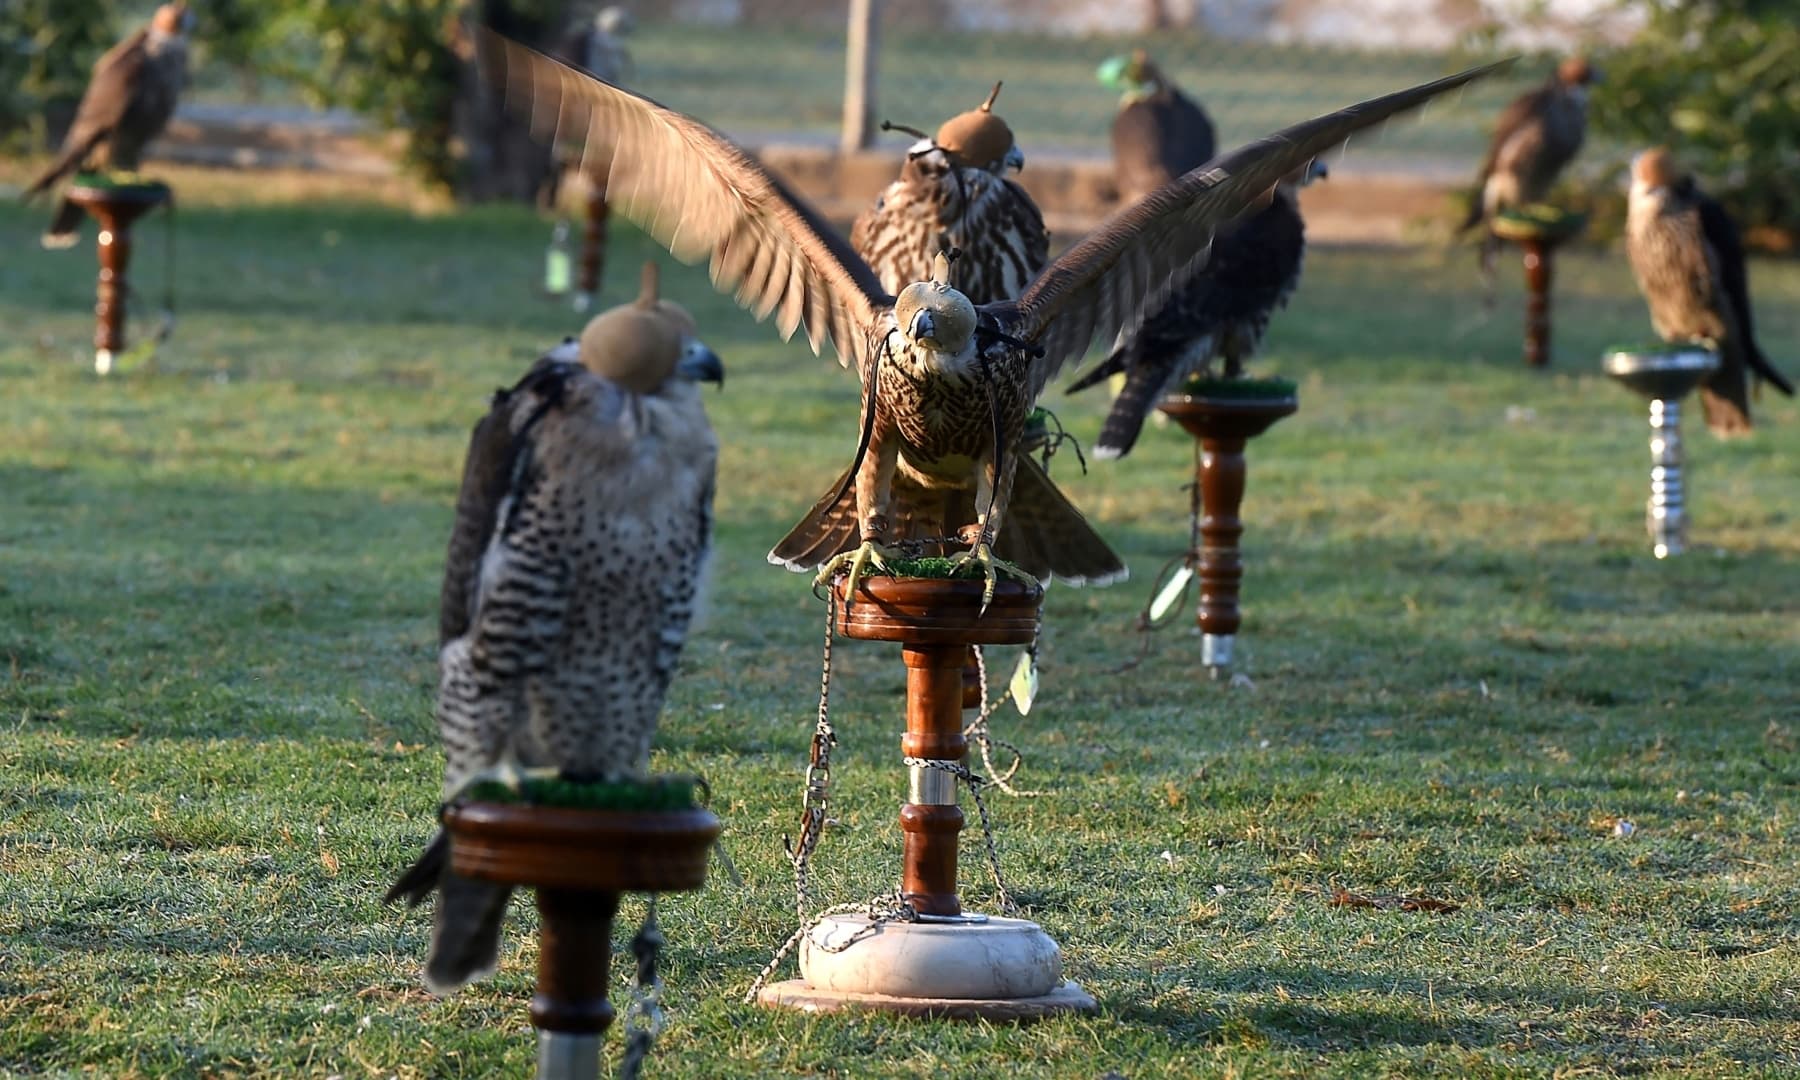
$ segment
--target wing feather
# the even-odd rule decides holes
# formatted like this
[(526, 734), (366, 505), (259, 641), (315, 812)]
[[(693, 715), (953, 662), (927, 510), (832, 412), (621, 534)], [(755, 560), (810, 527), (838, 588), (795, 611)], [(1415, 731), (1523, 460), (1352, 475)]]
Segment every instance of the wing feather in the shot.
[(1224, 155), (1162, 187), (1116, 215), (1045, 268), (1017, 301), (985, 305), (982, 310), (1008, 333), (1044, 349), (1033, 363), (1029, 391), (1033, 399), (1065, 364), (1080, 357), (1097, 337), (1112, 338), (1136, 325), (1205, 263), (1198, 255), (1207, 247), (1216, 228), (1267, 196), (1282, 177), (1361, 130), (1511, 65), (1507, 59), (1351, 106), (1290, 127)]
[(481, 66), (488, 79), (502, 91), (506, 103), (541, 138), (561, 137), (581, 142), (581, 162), (606, 161), (608, 202), (686, 263), (707, 259), (713, 285), (762, 320), (774, 312), (784, 340), (803, 326), (815, 352), (829, 340), (843, 365), (863, 370), (868, 327), (893, 303), (865, 262), (813, 211), (752, 157), (700, 122), (484, 29), (479, 32)]

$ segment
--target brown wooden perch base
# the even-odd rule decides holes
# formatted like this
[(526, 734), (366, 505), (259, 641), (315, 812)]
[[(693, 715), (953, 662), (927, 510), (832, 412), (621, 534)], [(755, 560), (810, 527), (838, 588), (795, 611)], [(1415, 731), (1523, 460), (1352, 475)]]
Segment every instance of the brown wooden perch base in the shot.
[[(608, 1000), (612, 925), (621, 892), (690, 891), (703, 885), (710, 850), (722, 827), (712, 812), (699, 808), (665, 812), (592, 810), (494, 803), (470, 803), (448, 808), (443, 821), (451, 836), (452, 870), (467, 877), (534, 889), (541, 918), (536, 992), (531, 1003), (531, 1021), (540, 1031), (540, 1066), (556, 1043), (544, 1034), (599, 1037), (611, 1023), (614, 1012)], [(597, 1045), (579, 1048), (576, 1053), (597, 1053)]]
[(1556, 249), (1580, 233), (1587, 220), (1585, 215), (1540, 208), (1535, 214), (1503, 214), (1495, 218), (1491, 228), (1497, 238), (1517, 244), (1522, 250), (1527, 293), (1526, 322), (1523, 356), (1527, 366), (1542, 368), (1549, 365), (1551, 357), (1551, 291), (1553, 280), (1553, 260)]
[(1213, 398), (1191, 395), (1173, 395), (1160, 401), (1158, 409), (1172, 418), (1202, 444), (1196, 480), (1200, 490), (1202, 513), (1200, 528), (1202, 544), (1199, 560), (1200, 599), (1196, 618), (1202, 633), (1202, 661), (1215, 679), (1231, 667), (1235, 636), (1241, 624), (1239, 599), (1243, 568), (1239, 544), (1244, 527), (1239, 515), (1247, 476), (1245, 444), (1281, 419), (1298, 411), (1298, 397), (1250, 398)]
[(96, 370), (100, 375), (110, 372), (114, 356), (125, 349), (126, 306), (129, 293), (126, 277), (132, 249), (131, 226), (136, 220), (154, 208), (168, 202), (173, 194), (167, 185), (157, 182), (128, 184), (76, 183), (66, 188), (65, 197), (95, 219), (98, 224), (97, 254), (100, 266), (96, 294)]

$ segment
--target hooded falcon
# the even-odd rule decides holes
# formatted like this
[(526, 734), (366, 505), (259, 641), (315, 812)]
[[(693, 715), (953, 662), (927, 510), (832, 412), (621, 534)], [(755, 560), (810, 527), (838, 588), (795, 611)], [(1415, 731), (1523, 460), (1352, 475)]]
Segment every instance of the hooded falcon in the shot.
[[(27, 198), (44, 191), (63, 178), (84, 170), (103, 169), (127, 173), (137, 170), (145, 145), (162, 133), (174, 111), (187, 77), (188, 34), (194, 18), (184, 1), (159, 6), (149, 23), (106, 52), (95, 64), (89, 82), (56, 159), (23, 192)], [(73, 246), (83, 210), (66, 199), (60, 200), (51, 224), (40, 241), (47, 249)]]
[(1161, 72), (1142, 48), (1103, 63), (1095, 73), (1102, 84), (1123, 93), (1111, 130), (1116, 182), (1122, 200), (1131, 203), (1212, 159), (1215, 151), (1215, 129), (1204, 110)]
[(999, 83), (980, 107), (947, 120), (932, 138), (906, 128), (921, 140), (909, 149), (901, 174), (853, 224), (850, 243), (875, 273), (883, 289), (897, 295), (906, 285), (930, 277), (937, 252), (958, 249), (965, 255), (951, 266), (951, 284), (977, 304), (1017, 296), (1048, 261), (1048, 235), (1038, 208), (1024, 189), (1004, 174), (1022, 169), (1024, 159), (1006, 122), (991, 110), (1001, 88)]
[(609, 186), (619, 210), (684, 260), (708, 259), (713, 283), (759, 317), (773, 315), (784, 338), (803, 326), (814, 349), (829, 339), (844, 364), (857, 369), (864, 390), (860, 443), (851, 467), (769, 557), (797, 571), (822, 566), (821, 578), (847, 564), (853, 578), (882, 557), (881, 545), (909, 536), (954, 537), (967, 547), (956, 559), (980, 565), (990, 597), (997, 576), (993, 545), (1001, 538), (1032, 559), (1013, 570), (1095, 582), (1123, 577), (1123, 565), (1061, 496), (1037, 503), (1038, 516), (1009, 520), (1009, 508), (1037, 483), (1017, 452), (1031, 408), (1049, 380), (1098, 338), (1111, 339), (1192, 272), (1217, 227), (1266, 196), (1279, 180), (1351, 134), (1488, 73), (1479, 68), (1307, 121), (1221, 157), (1127, 208), (1047, 266), (1017, 297), (975, 306), (949, 283), (948, 259), (933, 280), (910, 283), (897, 297), (886, 291), (868, 264), (756, 160), (704, 124), (487, 32), (481, 36), (484, 67), (502, 86), (508, 101), (545, 136), (585, 137), (588, 149), (610, 162)]
[[(1585, 57), (1575, 56), (1562, 60), (1551, 77), (1539, 87), (1515, 99), (1500, 116), (1479, 174), (1467, 217), (1457, 231), (1464, 232), (1490, 221), (1501, 211), (1543, 201), (1559, 176), (1580, 150), (1585, 137), (1589, 88), (1600, 76)], [(1484, 268), (1490, 266), (1497, 243), (1490, 233), (1484, 240), (1480, 255)]]
[[(513, 388), (498, 391), (471, 438), (449, 546), (441, 599), (438, 722), (446, 753), (445, 801), (485, 778), (516, 784), (523, 769), (553, 770), (567, 779), (615, 781), (644, 775), (656, 723), (687, 632), (711, 539), (716, 446), (695, 382), (724, 378), (720, 360), (695, 337), (693, 321), (679, 307), (656, 298), (654, 265), (636, 302), (598, 315), (582, 333), (542, 357)], [(407, 898), (413, 906), (439, 891), (424, 982), (432, 992), (443, 995), (493, 970), (509, 889), (451, 873), (448, 835), (440, 829), (421, 859), (404, 873), (384, 899)]]
[(1106, 358), (1068, 388), (1072, 393), (1119, 373), (1127, 375), (1093, 449), (1097, 459), (1120, 458), (1130, 452), (1152, 407), (1160, 396), (1191, 374), (1209, 373), (1214, 358), (1222, 358), (1224, 377), (1242, 376), (1244, 363), (1256, 353), (1273, 312), (1284, 305), (1299, 283), (1304, 253), (1304, 225), (1298, 203), (1298, 188), (1327, 175), (1326, 165), (1315, 160), (1281, 180), (1267, 206), (1220, 227), (1205, 266)]
[(1657, 334), (1667, 342), (1702, 340), (1719, 353), (1722, 364), (1700, 388), (1707, 425), (1715, 434), (1726, 436), (1750, 433), (1749, 393), (1751, 376), (1769, 382), (1791, 397), (1795, 389), (1760, 349), (1755, 339), (1744, 252), (1737, 226), (1722, 206), (1703, 192), (1664, 148), (1641, 152), (1633, 161), (1626, 230), (1627, 253)]

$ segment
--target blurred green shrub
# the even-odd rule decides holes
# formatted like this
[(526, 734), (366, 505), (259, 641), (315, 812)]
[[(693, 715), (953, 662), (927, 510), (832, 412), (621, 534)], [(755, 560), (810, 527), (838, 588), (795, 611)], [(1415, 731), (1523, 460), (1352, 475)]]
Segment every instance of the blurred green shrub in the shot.
[(1598, 132), (1641, 146), (1666, 144), (1706, 181), (1707, 186), (1765, 246), (1790, 246), (1800, 233), (1800, 0), (1627, 0), (1646, 15), (1646, 26), (1627, 46), (1596, 54), (1605, 77), (1592, 98), (1592, 121)]
[(74, 113), (94, 61), (114, 43), (111, 0), (0, 0), (0, 143), (15, 150), (59, 141)]

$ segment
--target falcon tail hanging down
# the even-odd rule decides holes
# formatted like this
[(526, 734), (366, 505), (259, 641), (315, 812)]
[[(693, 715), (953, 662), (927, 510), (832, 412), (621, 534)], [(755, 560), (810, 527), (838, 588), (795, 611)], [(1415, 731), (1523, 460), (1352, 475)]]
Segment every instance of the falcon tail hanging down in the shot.
[(1722, 365), (1700, 389), (1708, 428), (1720, 436), (1748, 434), (1752, 427), (1749, 406), (1750, 378), (1768, 381), (1791, 397), (1795, 388), (1769, 360), (1755, 341), (1745, 256), (1737, 227), (1721, 205), (1705, 194), (1663, 148), (1642, 151), (1633, 161), (1626, 233), (1627, 251), (1638, 285), (1647, 302), (1654, 330), (1666, 341), (1702, 340), (1719, 352)]
[(861, 442), (851, 470), (769, 557), (796, 570), (849, 565), (853, 576), (882, 555), (880, 545), (898, 539), (904, 512), (915, 535), (956, 537), (969, 548), (957, 558), (980, 565), (991, 591), (997, 574), (992, 545), (1010, 529), (1027, 574), (1097, 582), (1123, 577), (1123, 564), (1062, 499), (1049, 519), (1009, 521), (1009, 501), (1038, 483), (1017, 452), (1030, 409), (1050, 379), (1098, 338), (1110, 340), (1191, 273), (1217, 227), (1265, 196), (1280, 178), (1360, 130), (1493, 70), (1478, 69), (1322, 116), (1214, 160), (1123, 211), (1045, 268), (1017, 298), (975, 306), (949, 284), (947, 264), (933, 281), (912, 283), (895, 298), (863, 259), (753, 158), (699, 122), (489, 33), (482, 36), (484, 63), (513, 106), (546, 136), (585, 137), (588, 151), (608, 159), (617, 208), (683, 259), (709, 259), (713, 282), (761, 318), (773, 314), (784, 338), (803, 326), (815, 350), (828, 339), (845, 365), (857, 369), (864, 389)]
[[(1478, 175), (1468, 214), (1457, 231), (1461, 233), (1489, 223), (1500, 211), (1543, 201), (1560, 175), (1580, 150), (1585, 138), (1589, 87), (1600, 78), (1597, 70), (1582, 56), (1566, 58), (1544, 84), (1514, 100), (1500, 116)], [(1497, 243), (1491, 234), (1484, 238), (1480, 256), (1484, 269), (1490, 267)]]
[(1168, 79), (1141, 48), (1127, 55), (1113, 58), (1101, 64), (1096, 74), (1101, 84), (1123, 92), (1111, 129), (1116, 181), (1122, 201), (1133, 202), (1210, 160), (1215, 154), (1215, 131), (1205, 111)]
[[(650, 265), (639, 301), (595, 317), (578, 343), (572, 338), (535, 363), (515, 387), (497, 392), (471, 438), (448, 553), (440, 610), (440, 677), (437, 718), (446, 753), (445, 800), (484, 778), (516, 783), (522, 768), (553, 769), (571, 780), (616, 780), (644, 775), (656, 723), (686, 635), (710, 546), (717, 447), (695, 381), (724, 379), (719, 359), (695, 338), (693, 322), (679, 307), (655, 297), (655, 267)], [(438, 890), (425, 983), (442, 995), (495, 969), (500, 925), (511, 890), (451, 873), (448, 836), (440, 829), (421, 859), (404, 873), (384, 899), (419, 903)]]
[[(145, 146), (164, 131), (187, 79), (188, 34), (194, 19), (185, 1), (161, 5), (149, 22), (99, 58), (56, 159), (24, 190), (26, 199), (48, 189), (55, 183), (78, 172), (99, 169), (130, 173), (137, 170)], [(43, 247), (53, 249), (73, 246), (82, 215), (81, 209), (65, 199), (60, 199), (51, 223), (41, 239)]]
[(1298, 203), (1298, 188), (1327, 175), (1326, 165), (1314, 160), (1282, 180), (1267, 207), (1221, 226), (1204, 267), (1102, 362), (1068, 388), (1073, 393), (1121, 372), (1127, 377), (1094, 445), (1094, 456), (1104, 459), (1124, 457), (1132, 448), (1155, 401), (1192, 373), (1209, 373), (1214, 358), (1222, 358), (1225, 377), (1242, 376), (1244, 363), (1256, 353), (1273, 312), (1284, 305), (1299, 284), (1304, 254), (1304, 225)]
[(951, 267), (951, 283), (977, 304), (1016, 297), (1048, 261), (1048, 236), (1039, 210), (1024, 189), (1004, 175), (1023, 168), (1024, 159), (1007, 124), (991, 110), (1001, 88), (999, 83), (980, 108), (960, 114), (943, 124), (932, 138), (903, 127), (921, 140), (909, 149), (901, 174), (853, 224), (850, 243), (873, 270), (883, 290), (897, 295), (907, 284), (929, 278), (936, 253), (959, 248), (965, 255)]

